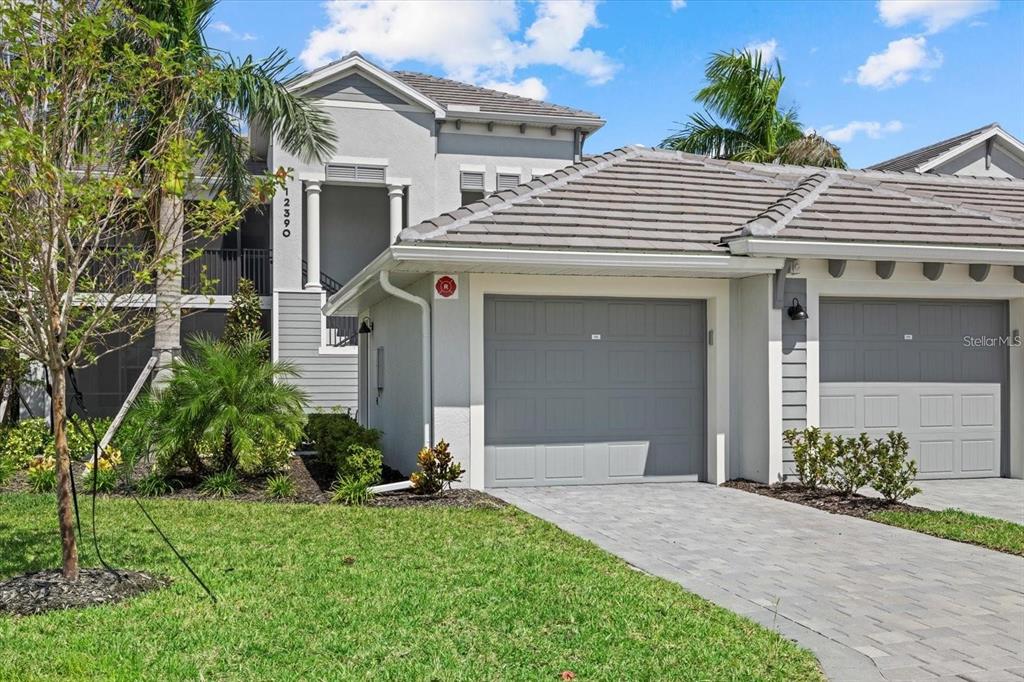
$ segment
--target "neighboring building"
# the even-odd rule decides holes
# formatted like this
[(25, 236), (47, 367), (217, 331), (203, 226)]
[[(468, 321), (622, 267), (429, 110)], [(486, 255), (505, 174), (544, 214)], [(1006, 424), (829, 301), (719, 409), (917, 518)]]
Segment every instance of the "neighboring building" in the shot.
[(783, 446), (783, 430), (812, 424), (840, 434), (905, 432), (923, 478), (1024, 477), (1024, 181), (906, 172), (854, 171), (719, 161), (681, 153), (631, 147), (600, 155), (402, 230), (395, 242), (327, 301), (326, 313), (359, 315), (369, 333), (361, 347), (360, 419), (382, 431), (386, 462), (405, 473), (414, 468), (415, 452), (428, 440), (446, 439), (467, 471), (464, 483), (474, 488), (698, 479), (718, 483), (734, 477), (771, 482), (793, 473), (792, 457)]
[[(579, 161), (585, 139), (605, 123), (594, 114), (422, 74), (385, 71), (355, 53), (289, 81), (289, 88), (316, 102), (335, 122), (338, 148), (324, 163), (310, 163), (284, 153), (275, 139), (257, 128), (251, 132), (255, 170), (289, 170), (291, 177), (268, 208), (251, 212), (240, 229), (209, 245), (199, 260), (188, 265), (183, 277), (186, 290), (196, 291), (200, 272), (219, 280), (215, 298), (188, 297), (188, 307), (200, 311), (183, 319), (183, 336), (198, 332), (219, 335), (239, 277), (253, 278), (264, 302), (265, 324), (273, 340), (273, 358), (296, 363), (313, 409), (356, 408), (356, 325), (353, 317), (324, 317), (320, 311), (324, 299), (386, 249), (404, 227)], [(79, 382), (89, 398), (92, 414), (109, 415), (117, 411), (149, 356), (153, 344), (150, 336), (80, 372)]]
[(930, 145), (869, 167), (869, 170), (901, 171), (968, 176), (1024, 179), (1024, 144), (1001, 128), (997, 122)]

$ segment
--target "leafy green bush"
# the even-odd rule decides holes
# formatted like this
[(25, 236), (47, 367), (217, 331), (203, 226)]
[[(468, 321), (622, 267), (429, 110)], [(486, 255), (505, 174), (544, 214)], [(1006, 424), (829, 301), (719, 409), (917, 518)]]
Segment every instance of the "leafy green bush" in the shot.
[(215, 473), (205, 478), (200, 484), (197, 489), (202, 495), (213, 497), (230, 497), (238, 494), (243, 491), (243, 487), (234, 470), (229, 469), (221, 472)]
[(783, 432), (785, 443), (792, 448), (797, 475), (801, 484), (811, 489), (815, 489), (828, 483), (830, 470), (834, 463), (836, 454), (836, 442), (834, 436), (830, 433), (822, 433), (818, 427), (810, 427), (803, 430), (791, 429)]
[(337, 479), (331, 489), (331, 502), (338, 503), (355, 506), (362, 505), (372, 499), (374, 494), (366, 480), (357, 477), (345, 476)]
[(155, 497), (169, 494), (173, 492), (173, 487), (167, 479), (159, 474), (154, 472), (136, 481), (134, 485), (135, 492), (139, 495), (149, 497)]
[(269, 478), (266, 482), (266, 496), (273, 499), (287, 499), (296, 496), (296, 485), (293, 479), (286, 474), (280, 474)]
[(34, 459), (28, 468), (27, 475), (27, 481), (29, 489), (33, 492), (38, 493), (46, 493), (53, 492), (56, 488), (56, 472), (55, 457), (46, 455), (40, 455)]
[(341, 462), (339, 467), (338, 476), (343, 477), (356, 478), (364, 481), (369, 486), (375, 485), (380, 482), (383, 465), (383, 455), (379, 449), (358, 444), (353, 444), (348, 447), (347, 455)]
[(310, 414), (306, 429), (306, 436), (317, 452), (317, 461), (331, 468), (335, 474), (341, 474), (345, 467), (345, 461), (349, 456), (352, 445), (379, 450), (380, 434), (378, 430), (364, 427), (348, 414), (340, 412)]
[(830, 469), (830, 486), (843, 495), (852, 496), (861, 488), (870, 484), (875, 478), (877, 469), (874, 444), (865, 433), (856, 438), (836, 437), (836, 451), (834, 463)]
[(92, 458), (87, 461), (85, 467), (85, 473), (83, 477), (82, 490), (86, 492), (92, 492), (94, 484), (96, 491), (106, 493), (113, 492), (117, 486), (119, 470), (122, 463), (121, 452), (108, 446), (106, 450), (101, 454), (95, 467)]
[(268, 343), (264, 337), (249, 336), (233, 347), (199, 335), (188, 342), (190, 352), (183, 359), (175, 361), (173, 377), (158, 397), (149, 396), (138, 408), (148, 416), (158, 468), (165, 473), (186, 465), (198, 473), (208, 467), (220, 472), (236, 469), (248, 474), (266, 470), (269, 462), (277, 462), (301, 439), (305, 422), (305, 393), (291, 381), (299, 375), (290, 363), (270, 362), (265, 359)]
[(47, 421), (41, 417), (19, 421), (15, 426), (4, 429), (0, 435), (0, 459), (6, 459), (12, 461), (19, 469), (28, 466), (35, 458), (45, 455), (48, 450), (52, 450), (52, 437)]
[[(112, 422), (112, 418), (92, 418), (86, 419), (74, 414), (69, 419), (69, 423), (66, 430), (70, 455), (72, 460), (81, 461), (91, 459), (94, 455), (94, 443), (102, 438)], [(91, 437), (95, 431), (96, 441)]]
[(0, 486), (3, 486), (10, 482), (14, 474), (18, 469), (18, 467), (14, 460), (0, 455)]
[(417, 460), (420, 470), (412, 474), (410, 478), (413, 491), (418, 494), (436, 494), (442, 491), (446, 485), (450, 488), (452, 482), (458, 481), (464, 473), (462, 466), (454, 461), (447, 442), (442, 439), (434, 446), (430, 448), (425, 447), (418, 453)]
[(903, 501), (921, 492), (920, 488), (912, 485), (918, 472), (916, 463), (908, 457), (909, 447), (907, 440), (902, 433), (892, 431), (887, 434), (887, 438), (876, 441), (874, 454), (876, 463), (875, 477), (871, 484), (873, 488), (891, 502)]
[(237, 347), (245, 343), (252, 335), (261, 333), (262, 308), (259, 296), (252, 281), (246, 278), (241, 278), (238, 282), (237, 288), (231, 299), (231, 306), (226, 316), (226, 322), (222, 340), (226, 344)]

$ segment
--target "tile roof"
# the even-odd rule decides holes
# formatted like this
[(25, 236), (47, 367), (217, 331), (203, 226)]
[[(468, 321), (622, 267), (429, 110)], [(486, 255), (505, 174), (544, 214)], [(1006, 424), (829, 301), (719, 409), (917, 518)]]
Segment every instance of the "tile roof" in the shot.
[(913, 171), (922, 165), (940, 156), (948, 151), (993, 128), (998, 127), (998, 123), (992, 123), (980, 128), (929, 145), (868, 167), (868, 170)]
[(565, 117), (590, 119), (596, 124), (603, 124), (603, 119), (594, 113), (502, 92), (427, 74), (404, 71), (394, 71), (390, 73), (406, 84), (449, 109), (453, 105), (479, 107), (480, 112)]
[(1024, 247), (1024, 181), (969, 178), (928, 174), (846, 170), (723, 161), (678, 152), (627, 147), (592, 158), (403, 230), (399, 238), (402, 244), (426, 243), (436, 246), (472, 246), (660, 252), (728, 252), (728, 241), (745, 235), (854, 242)]

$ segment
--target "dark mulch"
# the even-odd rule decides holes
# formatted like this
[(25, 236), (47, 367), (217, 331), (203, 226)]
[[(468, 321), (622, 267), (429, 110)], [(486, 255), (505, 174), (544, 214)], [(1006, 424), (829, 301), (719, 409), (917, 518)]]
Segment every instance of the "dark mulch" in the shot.
[(873, 512), (882, 510), (893, 511), (924, 511), (923, 508), (903, 503), (892, 503), (880, 498), (866, 497), (858, 494), (848, 497), (826, 490), (811, 490), (797, 483), (778, 483), (770, 485), (740, 479), (725, 482), (725, 486), (809, 506), (835, 514), (843, 514), (862, 518), (866, 518)]
[(155, 577), (144, 573), (119, 569), (113, 572), (98, 568), (80, 568), (78, 581), (67, 582), (58, 568), (19, 575), (0, 582), (0, 614), (21, 615), (30, 615), (51, 611), (115, 603), (145, 592), (167, 586), (169, 582), (166, 578)]
[(506, 506), (505, 502), (478, 490), (459, 488), (445, 491), (437, 495), (420, 495), (407, 490), (376, 494), (365, 506), (394, 508), (405, 507), (443, 507), (469, 509), (490, 508), (498, 508)]

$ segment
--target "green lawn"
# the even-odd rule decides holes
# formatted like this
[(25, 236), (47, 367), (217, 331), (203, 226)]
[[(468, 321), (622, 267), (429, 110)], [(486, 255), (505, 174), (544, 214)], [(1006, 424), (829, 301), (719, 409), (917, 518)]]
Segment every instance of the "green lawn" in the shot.
[(913, 511), (873, 511), (869, 516), (872, 520), (948, 539), (975, 544), (995, 550), (1024, 556), (1024, 526), (1004, 520), (982, 516), (954, 509), (940, 511), (925, 510)]
[[(353, 509), (334, 506), (250, 504), (231, 502), (152, 501), (151, 510), (215, 591), (221, 602), (213, 607), (127, 500), (99, 501), (101, 547), (112, 564), (173, 576), (174, 586), (121, 604), (21, 618), (0, 617), (0, 679), (190, 679), (555, 680), (566, 669), (582, 680), (823, 680), (813, 656), (773, 633), (664, 581), (638, 572), (593, 545), (512, 508), (492, 510)], [(53, 497), (4, 493), (0, 497), (0, 577), (56, 565), (59, 558)], [(96, 564), (89, 548), (83, 546), (84, 564)]]

